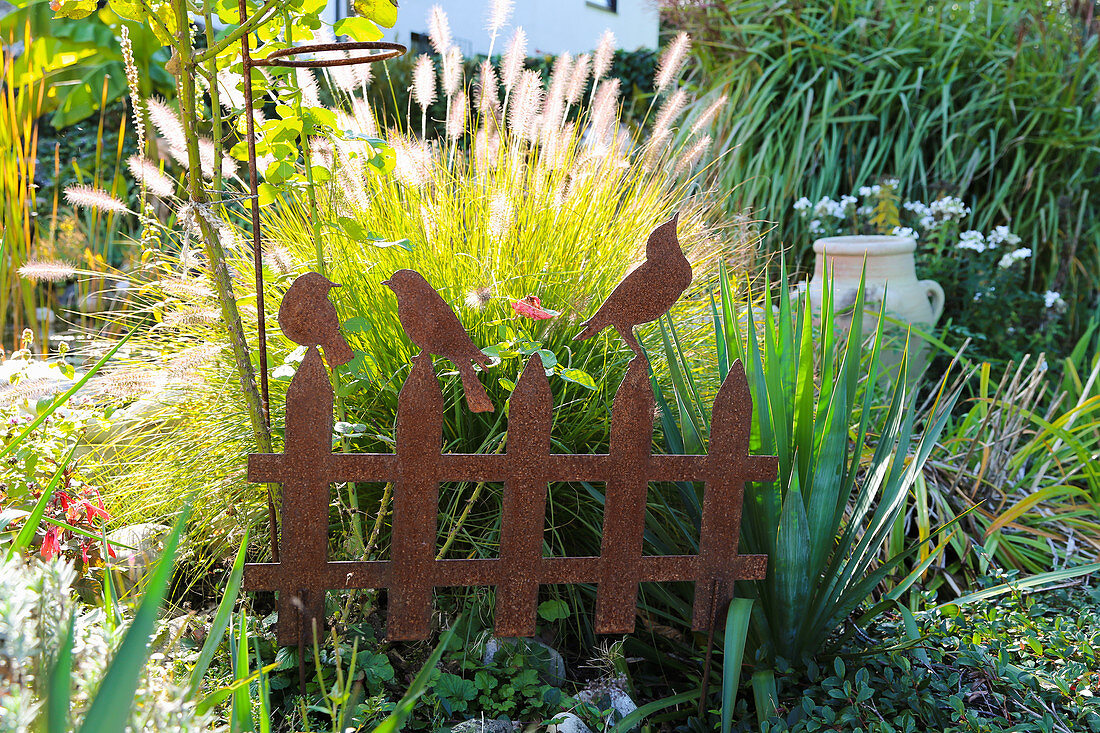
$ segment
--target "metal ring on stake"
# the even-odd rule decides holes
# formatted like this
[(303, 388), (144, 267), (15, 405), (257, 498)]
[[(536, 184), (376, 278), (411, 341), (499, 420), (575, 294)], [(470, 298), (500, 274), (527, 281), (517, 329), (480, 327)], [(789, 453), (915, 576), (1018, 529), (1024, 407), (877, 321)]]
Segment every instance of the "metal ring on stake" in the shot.
[[(404, 54), (408, 50), (404, 45), (391, 42), (335, 42), (337, 43), (304, 45), (275, 51), (265, 58), (251, 60), (250, 65), (254, 67), (261, 66), (278, 66), (294, 68), (324, 68), (355, 65), (387, 60)], [(340, 51), (357, 51), (359, 50), (381, 51), (382, 52), (356, 58), (330, 59), (282, 60), (286, 57), (301, 54)]]
[[(256, 294), (260, 383), (264, 422), (270, 427), (268, 364), (261, 247), (254, 104), (251, 72), (254, 67), (320, 68), (357, 65), (390, 59), (404, 54), (408, 50), (404, 45), (391, 42), (342, 42), (306, 45), (276, 50), (264, 59), (252, 59), (248, 33), (241, 37), (243, 88), (245, 98), (246, 130), (251, 208), (254, 278)], [(330, 51), (379, 51), (357, 58), (298, 60), (283, 60), (286, 56)], [(268, 501), (270, 543), (273, 562), (279, 561), (277, 520), (273, 496), (269, 486)], [(246, 0), (238, 0), (240, 24), (244, 25), (247, 18)]]

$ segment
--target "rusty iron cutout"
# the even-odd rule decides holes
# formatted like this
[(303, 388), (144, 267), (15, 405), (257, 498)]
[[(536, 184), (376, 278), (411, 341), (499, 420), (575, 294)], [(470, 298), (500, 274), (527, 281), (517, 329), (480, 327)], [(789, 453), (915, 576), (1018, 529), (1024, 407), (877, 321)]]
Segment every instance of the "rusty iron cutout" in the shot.
[[(386, 42), (343, 42), (307, 45), (277, 50), (264, 59), (252, 59), (249, 38), (252, 33), (246, 33), (241, 38), (242, 72), (245, 102), (246, 129), (252, 232), (254, 278), (257, 302), (257, 321), (262, 418), (270, 430), (270, 407), (264, 287), (256, 147), (255, 118), (255, 105), (252, 87), (252, 69), (256, 67), (283, 66), (297, 68), (314, 68), (355, 65), (387, 60), (404, 54), (408, 49), (401, 44)], [(283, 60), (284, 57), (305, 53), (342, 50), (351, 51), (374, 50), (383, 52), (355, 58), (324, 60)], [(274, 562), (279, 562), (278, 523), (273, 491), (269, 487), (267, 495), (270, 552)], [(239, 21), (242, 26), (248, 17), (247, 0), (238, 0)]]
[[(303, 275), (287, 290), (278, 317), (286, 336), (308, 350), (288, 390), (285, 453), (249, 455), (249, 480), (284, 484), (282, 560), (245, 565), (245, 589), (278, 592), (278, 644), (308, 644), (323, 624), (326, 591), (385, 587), (389, 592), (386, 638), (412, 641), (428, 637), (434, 587), (497, 585), (496, 634), (529, 637), (536, 631), (538, 586), (559, 583), (596, 583), (596, 633), (629, 633), (634, 630), (639, 582), (690, 580), (697, 586), (691, 627), (712, 637), (719, 610), (732, 598), (734, 581), (765, 578), (767, 556), (737, 554), (744, 482), (775, 480), (778, 464), (776, 457), (749, 455), (752, 402), (743, 365), (734, 362), (713, 403), (710, 449), (706, 455), (651, 455), (654, 398), (644, 352), (633, 357), (613, 401), (610, 449), (607, 455), (550, 454), (551, 399), (548, 380), (537, 353), (530, 358), (510, 398), (508, 453), (492, 455), (441, 454), (443, 397), (430, 355), (441, 355), (470, 370), (478, 355), (453, 311), (419, 274), (405, 269), (386, 281), (397, 296), (399, 317), (411, 340), (422, 348), (400, 392), (396, 429), (396, 454), (332, 454), (333, 390), (318, 346), (331, 364), (343, 363), (351, 353), (341, 335), (335, 310), (326, 297), (333, 284), (316, 272)], [(690, 284), (677, 270), (679, 251), (674, 218), (650, 234), (647, 262), (624, 278), (581, 332), (585, 338), (612, 324), (629, 343), (633, 326), (661, 316)], [(389, 561), (329, 561), (327, 557), (331, 482), (395, 481), (392, 551)], [(435, 559), (439, 484), (456, 480), (505, 482), (500, 555), (489, 559)], [(597, 480), (607, 484), (601, 554), (597, 557), (542, 557), (542, 543), (549, 482)], [(644, 556), (642, 535), (649, 481), (701, 481), (705, 483), (698, 555)], [(465, 378), (462, 383), (472, 406), (478, 401)], [(646, 304), (618, 296), (625, 294), (650, 298)]]

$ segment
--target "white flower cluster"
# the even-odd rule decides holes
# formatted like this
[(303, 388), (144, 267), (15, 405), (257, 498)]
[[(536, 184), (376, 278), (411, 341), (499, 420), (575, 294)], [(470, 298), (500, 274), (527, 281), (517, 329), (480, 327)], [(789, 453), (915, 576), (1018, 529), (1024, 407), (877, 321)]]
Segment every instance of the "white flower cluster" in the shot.
[(998, 266), (1003, 269), (1007, 269), (1017, 262), (1031, 257), (1033, 251), (1029, 248), (1019, 248), (1005, 254), (999, 261)]
[(990, 245), (995, 247), (1001, 244), (1004, 244), (1012, 246), (1017, 244), (1021, 241), (1020, 237), (1012, 233), (1007, 226), (1001, 225), (994, 228), (987, 238)]
[(1044, 306), (1048, 309), (1056, 309), (1059, 311), (1063, 311), (1066, 309), (1067, 305), (1059, 292), (1047, 290), (1044, 295)]
[(907, 227), (902, 227), (894, 227), (890, 234), (895, 236), (916, 239), (920, 238), (918, 234), (913, 228)]
[(972, 250), (979, 253), (985, 252), (988, 247), (981, 232), (974, 230), (970, 230), (960, 234), (960, 241), (956, 244), (956, 248)]

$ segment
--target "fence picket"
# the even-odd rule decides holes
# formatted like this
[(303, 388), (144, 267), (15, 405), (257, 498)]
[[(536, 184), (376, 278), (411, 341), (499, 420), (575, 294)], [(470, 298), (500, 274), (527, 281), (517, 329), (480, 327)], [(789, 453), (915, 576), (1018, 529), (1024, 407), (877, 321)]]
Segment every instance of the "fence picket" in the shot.
[(601, 577), (597, 590), (596, 633), (631, 633), (634, 629), (639, 578), (639, 566), (642, 553), (655, 401), (648, 374), (648, 364), (641, 356), (632, 360), (613, 401), (610, 444), (611, 468), (606, 484), (600, 567)]
[(443, 396), (434, 372), (430, 353), (416, 358), (413, 368), (400, 393), (396, 426), (397, 460), (397, 479), (394, 492), (391, 581), (388, 591), (387, 634), (391, 640), (415, 640), (425, 638), (429, 633), (434, 581), (439, 485), (438, 471), (442, 442)]
[(498, 636), (510, 637), (533, 636), (536, 631), (536, 611), (543, 555), (545, 512), (548, 483), (547, 469), (551, 435), (552, 397), (541, 357), (536, 353), (528, 361), (509, 401), (507, 444), (508, 477), (504, 494), (499, 567), (506, 570), (497, 586), (495, 631)]

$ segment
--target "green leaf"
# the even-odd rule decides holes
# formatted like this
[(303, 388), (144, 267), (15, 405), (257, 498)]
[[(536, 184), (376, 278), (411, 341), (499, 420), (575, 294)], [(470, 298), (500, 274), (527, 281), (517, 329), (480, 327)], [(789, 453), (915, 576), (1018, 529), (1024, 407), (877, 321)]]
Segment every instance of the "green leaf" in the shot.
[(723, 646), (722, 692), (721, 719), (721, 733), (730, 733), (732, 726), (732, 718), (736, 702), (738, 683), (747, 637), (753, 603), (752, 599), (736, 598), (731, 601), (727, 613)]
[(390, 0), (353, 0), (352, 6), (356, 15), (361, 16), (387, 28), (392, 28), (396, 22), (398, 10), (397, 3)]
[(127, 725), (130, 711), (142, 671), (149, 653), (148, 643), (156, 622), (157, 615), (170, 583), (177, 549), (190, 511), (190, 505), (185, 505), (172, 531), (165, 540), (162, 556), (151, 576), (146, 592), (121, 645), (110, 663), (86, 714), (80, 729), (81, 733), (123, 733)]
[(81, 19), (86, 17), (96, 10), (97, 6), (96, 0), (61, 0), (55, 12), (54, 19), (68, 18), (73, 19)]
[(377, 25), (367, 18), (363, 17), (346, 17), (334, 25), (334, 33), (338, 36), (347, 36), (358, 42), (370, 42), (380, 40), (384, 35)]
[(597, 387), (593, 379), (588, 373), (576, 368), (565, 368), (558, 375), (567, 381), (577, 384), (594, 391)]
[(269, 165), (265, 171), (264, 175), (267, 182), (274, 185), (278, 185), (285, 182), (291, 178), (296, 174), (295, 166), (287, 160), (274, 160)]
[(563, 600), (557, 599), (543, 602), (538, 607), (538, 615), (548, 622), (551, 622), (568, 618), (570, 615), (569, 605)]

